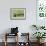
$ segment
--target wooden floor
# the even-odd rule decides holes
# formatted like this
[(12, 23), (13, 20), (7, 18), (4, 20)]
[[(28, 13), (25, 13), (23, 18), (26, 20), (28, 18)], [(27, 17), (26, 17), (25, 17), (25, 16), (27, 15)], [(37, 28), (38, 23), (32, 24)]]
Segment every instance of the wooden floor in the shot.
[[(7, 46), (15, 46), (15, 41), (14, 43), (10, 42), (10, 44), (9, 42)], [(37, 46), (37, 43), (32, 42), (31, 44), (30, 42), (30, 46)], [(2, 44), (0, 41), (0, 46), (4, 46), (4, 45), (3, 41)], [(42, 44), (44, 45), (40, 45), (42, 46), (46, 46), (46, 43)], [(25, 45), (24, 44), (24, 46), (25, 46)]]

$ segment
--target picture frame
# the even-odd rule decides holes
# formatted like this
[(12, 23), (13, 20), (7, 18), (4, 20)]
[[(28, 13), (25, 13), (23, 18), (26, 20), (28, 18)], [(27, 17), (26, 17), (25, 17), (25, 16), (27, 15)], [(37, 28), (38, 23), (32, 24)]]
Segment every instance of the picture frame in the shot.
[(10, 8), (10, 19), (13, 20), (21, 20), (26, 19), (26, 8)]

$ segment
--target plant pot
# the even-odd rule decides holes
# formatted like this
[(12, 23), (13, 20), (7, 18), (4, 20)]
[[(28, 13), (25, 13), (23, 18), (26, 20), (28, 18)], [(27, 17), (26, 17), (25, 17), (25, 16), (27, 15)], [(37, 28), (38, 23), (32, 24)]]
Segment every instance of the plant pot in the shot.
[(40, 39), (37, 39), (37, 43), (40, 43)]
[(45, 39), (39, 39), (36, 41), (40, 44), (43, 43)]

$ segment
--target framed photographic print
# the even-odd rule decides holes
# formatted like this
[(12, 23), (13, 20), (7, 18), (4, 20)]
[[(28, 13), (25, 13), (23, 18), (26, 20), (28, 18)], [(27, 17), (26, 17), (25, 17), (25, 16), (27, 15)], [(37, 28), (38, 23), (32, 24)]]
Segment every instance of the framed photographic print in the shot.
[(10, 8), (10, 19), (14, 20), (25, 19), (26, 19), (26, 8)]

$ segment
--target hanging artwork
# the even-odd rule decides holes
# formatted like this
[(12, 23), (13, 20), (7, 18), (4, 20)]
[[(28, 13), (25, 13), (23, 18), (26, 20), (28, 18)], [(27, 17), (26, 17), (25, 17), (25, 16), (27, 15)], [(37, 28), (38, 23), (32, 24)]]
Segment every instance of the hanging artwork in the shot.
[(42, 18), (46, 17), (46, 0), (37, 0), (37, 16), (41, 18)]
[(19, 19), (23, 20), (21, 19), (26, 19), (26, 8), (11, 8), (10, 11), (10, 19), (15, 20), (21, 20)]

